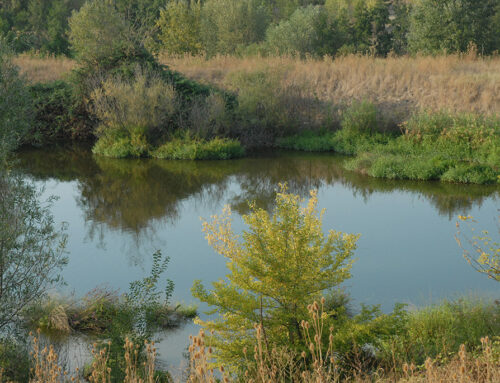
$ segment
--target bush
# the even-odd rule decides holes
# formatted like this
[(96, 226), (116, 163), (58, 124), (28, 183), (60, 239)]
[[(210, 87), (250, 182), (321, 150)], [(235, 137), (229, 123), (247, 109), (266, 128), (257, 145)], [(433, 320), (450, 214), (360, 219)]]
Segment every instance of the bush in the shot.
[(11, 337), (6, 337), (4, 338), (0, 338), (0, 356), (1, 376), (4, 381), (19, 382), (29, 382), (30, 362), (30, 356), (28, 346)]
[(238, 104), (236, 111), (236, 117), (240, 124), (240, 128), (237, 133), (244, 143), (263, 146), (273, 144), (276, 138), (293, 134), (301, 129), (316, 128), (322, 125), (328, 117), (324, 112), (325, 106), (316, 99), (307, 98), (303, 96), (304, 89), (301, 84), (287, 82), (285, 68), (266, 68), (262, 70), (250, 72), (243, 71), (234, 73), (229, 80), (231, 87), (237, 90)]
[(153, 157), (161, 159), (184, 160), (223, 160), (242, 157), (245, 153), (244, 149), (238, 141), (224, 138), (215, 138), (209, 141), (197, 139), (192, 139), (187, 137), (182, 139), (174, 139), (164, 144), (152, 153)]
[(319, 299), (323, 293), (332, 290), (349, 277), (352, 263), (351, 257), (356, 247), (357, 235), (347, 234), (332, 230), (325, 236), (322, 226), (322, 215), (317, 209), (317, 193), (311, 190), (311, 197), (305, 208), (299, 196), (288, 193), (284, 185), (276, 196), (276, 208), (272, 214), (251, 204), (251, 212), (242, 219), (249, 228), (240, 235), (233, 233), (230, 208), (224, 209), (222, 216), (213, 216), (211, 222), (204, 222), (203, 230), (210, 245), (229, 262), (230, 273), (227, 279), (214, 282), (212, 291), (206, 290), (200, 281), (195, 281), (192, 290), (193, 295), (211, 307), (211, 314), (217, 314), (206, 320), (197, 319), (207, 332), (216, 331), (210, 339), (215, 350), (217, 362), (224, 362), (234, 367), (244, 359), (244, 346), (251, 350), (256, 343), (254, 334), (265, 334), (267, 344), (278, 349), (284, 347), (300, 352), (308, 347), (308, 342), (304, 341), (301, 324), (311, 310), (309, 302)]
[(307, 131), (301, 134), (278, 139), (277, 146), (281, 148), (305, 151), (319, 152), (324, 151), (330, 151), (334, 149), (334, 146), (332, 140), (332, 133), (317, 134), (314, 132)]
[(466, 299), (461, 299), (457, 301), (447, 301), (408, 313), (403, 330), (399, 335), (390, 337), (386, 343), (383, 352), (388, 360), (394, 358), (402, 363), (407, 362), (413, 362), (417, 365), (422, 365), (427, 357), (440, 362), (445, 362), (458, 352), (460, 345), (464, 344), (468, 349), (477, 352), (481, 350), (481, 338), (486, 337), (494, 338), (500, 331), (500, 305), (492, 302), (486, 302), (479, 300), (473, 301)]
[(149, 145), (146, 138), (140, 130), (138, 131), (133, 131), (129, 132), (125, 135), (113, 134), (114, 135), (106, 134), (100, 137), (92, 149), (92, 153), (112, 158), (134, 158), (147, 156), (149, 151)]
[(451, 182), (465, 183), (486, 184), (490, 184), (499, 182), (499, 176), (498, 171), (495, 172), (492, 167), (486, 165), (472, 164), (459, 164), (453, 167), (452, 167), (442, 175), (441, 180)]
[(158, 74), (144, 72), (137, 67), (134, 80), (127, 80), (120, 77), (111, 77), (104, 81), (101, 86), (92, 92), (91, 97), (94, 113), (101, 122), (98, 128), (97, 133), (101, 138), (94, 149), (94, 153), (116, 157), (142, 155), (147, 149), (147, 141), (169, 133), (172, 128), (170, 124), (172, 118), (177, 109), (177, 95), (172, 85), (163, 80)]
[(93, 136), (94, 123), (82, 102), (76, 97), (73, 86), (69, 82), (63, 81), (56, 81), (45, 84), (36, 84), (29, 87), (33, 100), (35, 112), (35, 117), (34, 122), (29, 134), (26, 138), (25, 142), (35, 145), (53, 143), (57, 141), (69, 141), (74, 139), (85, 140), (90, 140)]
[(376, 106), (367, 101), (358, 102), (354, 101), (351, 106), (344, 111), (341, 125), (343, 129), (356, 134), (367, 134), (371, 135), (378, 131), (377, 112)]
[(207, 97), (198, 97), (194, 99), (188, 107), (186, 123), (187, 123), (186, 129), (193, 133), (198, 137), (206, 139), (218, 136), (225, 136), (229, 134), (233, 121), (233, 117), (226, 99), (220, 94), (216, 93), (212, 93)]

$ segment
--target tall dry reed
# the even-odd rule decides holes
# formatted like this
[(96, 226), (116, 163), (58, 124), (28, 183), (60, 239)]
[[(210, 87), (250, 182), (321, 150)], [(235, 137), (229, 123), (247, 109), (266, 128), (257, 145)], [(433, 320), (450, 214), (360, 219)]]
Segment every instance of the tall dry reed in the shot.
[(202, 56), (160, 56), (161, 62), (195, 80), (224, 87), (231, 87), (228, 80), (234, 72), (242, 71), (249, 72), (264, 70), (268, 68), (281, 68), (285, 73), (282, 80), (284, 86), (300, 86), (309, 97), (337, 105), (357, 100), (367, 99), (379, 105), (383, 112), (391, 114), (394, 118), (403, 117), (415, 109), (436, 110), (447, 109), (454, 112), (472, 112), (490, 115), (500, 113), (500, 57), (479, 57), (471, 55), (461, 55), (375, 58), (366, 56), (352, 55), (337, 58), (311, 59), (301, 60), (289, 57), (248, 57), (218, 56), (208, 59)]
[[(224, 367), (219, 367), (223, 382), (268, 383), (292, 382), (297, 383), (338, 383), (342, 382), (363, 383), (481, 383), (500, 383), (500, 366), (498, 358), (494, 358), (490, 338), (481, 338), (482, 352), (478, 355), (467, 353), (465, 345), (461, 345), (458, 355), (446, 365), (440, 365), (428, 358), (422, 367), (418, 368), (413, 364), (404, 364), (401, 369), (394, 368), (389, 371), (378, 370), (374, 372), (368, 372), (361, 370), (354, 370), (350, 376), (341, 375), (333, 347), (332, 328), (328, 329), (330, 333), (326, 347), (322, 342), (326, 315), (323, 310), (324, 300), (319, 303), (315, 302), (308, 307), (310, 319), (301, 323), (308, 350), (298, 355), (289, 350), (277, 349), (267, 345), (264, 338), (262, 326), (255, 324), (256, 343), (252, 357), (247, 358), (247, 350), (242, 350), (246, 358), (239, 367), (239, 379), (232, 379), (226, 372)], [(190, 337), (190, 371), (188, 383), (215, 383), (213, 350), (206, 343), (205, 333), (201, 330), (198, 336)]]
[(20, 69), (21, 74), (25, 76), (30, 83), (46, 83), (61, 79), (73, 69), (76, 67), (76, 62), (72, 59), (61, 56), (56, 57), (54, 56), (39, 56), (27, 54), (21, 54), (14, 58), (14, 62)]

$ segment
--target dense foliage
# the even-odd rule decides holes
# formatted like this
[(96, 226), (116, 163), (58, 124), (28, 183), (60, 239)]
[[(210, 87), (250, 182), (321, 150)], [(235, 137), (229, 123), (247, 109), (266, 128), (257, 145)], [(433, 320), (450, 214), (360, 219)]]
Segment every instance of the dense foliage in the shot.
[[(151, 49), (173, 53), (194, 53), (205, 52), (210, 55), (221, 53), (290, 53), (294, 51), (314, 55), (356, 53), (368, 53), (386, 56), (391, 51), (397, 54), (412, 53), (464, 52), (475, 46), (480, 53), (489, 54), (500, 49), (500, 0), (448, 0), (444, 1), (432, 0), (409, 1), (405, 0), (240, 0), (236, 1), (222, 0), (189, 1), (185, 0), (111, 0), (106, 7), (114, 7), (129, 25), (118, 25), (114, 16), (108, 19), (103, 18), (106, 22), (95, 27), (114, 29), (117, 34), (123, 32), (132, 25), (144, 45)], [(83, 0), (26, 0), (16, 1), (8, 0), (0, 8), (0, 33), (13, 43), (16, 51), (34, 51), (52, 54), (73, 54), (77, 53), (70, 45), (69, 25), (68, 20), (72, 13), (83, 7), (87, 13), (90, 5)], [(276, 38), (288, 30), (294, 31), (286, 35), (285, 41), (280, 41)], [(311, 6), (317, 7), (313, 13)], [(97, 43), (89, 40), (90, 45)]]

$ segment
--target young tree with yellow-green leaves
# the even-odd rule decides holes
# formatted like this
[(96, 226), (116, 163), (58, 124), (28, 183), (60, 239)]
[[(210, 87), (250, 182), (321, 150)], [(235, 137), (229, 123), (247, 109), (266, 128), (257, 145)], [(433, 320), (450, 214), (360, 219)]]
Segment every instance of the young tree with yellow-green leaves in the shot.
[[(462, 249), (464, 258), (478, 271), (487, 275), (489, 278), (500, 282), (500, 243), (494, 240), (488, 231), (483, 230), (471, 238), (466, 239), (469, 244), (468, 247), (464, 245), (461, 237), (462, 235), (459, 222), (457, 222), (458, 231), (455, 237), (459, 245)], [(472, 232), (476, 232), (474, 225), (478, 222), (471, 216), (464, 216), (460, 215), (458, 220), (468, 223)], [(500, 214), (497, 222), (500, 224)]]
[(251, 203), (251, 213), (242, 217), (248, 228), (240, 235), (235, 234), (232, 228), (231, 209), (226, 207), (221, 216), (214, 216), (212, 222), (204, 222), (203, 230), (210, 245), (220, 254), (227, 258), (228, 275), (226, 279), (214, 282), (211, 292), (203, 287), (200, 281), (196, 281), (192, 289), (193, 295), (212, 308), (208, 314), (217, 314), (211, 319), (199, 322), (208, 332), (213, 333), (211, 341), (216, 351), (217, 361), (229, 366), (242, 358), (245, 347), (251, 350), (255, 342), (255, 325), (261, 325), (264, 342), (274, 347), (282, 345), (299, 351), (304, 347), (300, 321), (308, 318), (307, 306), (312, 302), (350, 277), (351, 260), (359, 235), (347, 234), (332, 230), (325, 234), (322, 227), (322, 218), (324, 211), (318, 211), (317, 193), (313, 190), (307, 204), (302, 208), (303, 199), (296, 195), (287, 193), (286, 186), (282, 186), (276, 197), (276, 206), (273, 215)]

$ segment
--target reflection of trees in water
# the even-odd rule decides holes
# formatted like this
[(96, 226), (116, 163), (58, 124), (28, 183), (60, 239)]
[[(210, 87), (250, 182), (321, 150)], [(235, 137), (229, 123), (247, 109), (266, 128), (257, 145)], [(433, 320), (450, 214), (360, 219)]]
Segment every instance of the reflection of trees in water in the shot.
[[(295, 153), (283, 153), (279, 155), (269, 155), (232, 161), (203, 161), (117, 160), (94, 157), (85, 149), (73, 148), (47, 151), (28, 151), (20, 156), (20, 167), (25, 172), (39, 179), (53, 178), (61, 181), (76, 180), (80, 194), (77, 201), (84, 214), (89, 238), (105, 239), (107, 230), (130, 233), (136, 248), (128, 247), (134, 252), (155, 241), (155, 230), (163, 224), (174, 222), (179, 218), (183, 202), (189, 199), (190, 203), (201, 204), (210, 208), (228, 199), (234, 210), (241, 214), (248, 212), (248, 201), (255, 201), (259, 206), (270, 209), (275, 199), (275, 191), (278, 183), (286, 181), (291, 192), (305, 196), (310, 189), (320, 189), (328, 185), (342, 184), (366, 202), (373, 193), (407, 192), (428, 199), (440, 214), (452, 217), (459, 213), (464, 213), (476, 205), (481, 205), (486, 198), (498, 197), (500, 189), (496, 186), (450, 184), (441, 182), (414, 182), (377, 179), (346, 171), (341, 166), (342, 158), (330, 155)], [(230, 194), (233, 189), (239, 191)]]

